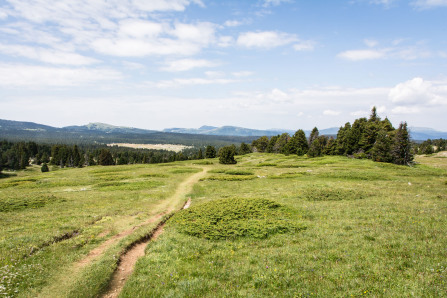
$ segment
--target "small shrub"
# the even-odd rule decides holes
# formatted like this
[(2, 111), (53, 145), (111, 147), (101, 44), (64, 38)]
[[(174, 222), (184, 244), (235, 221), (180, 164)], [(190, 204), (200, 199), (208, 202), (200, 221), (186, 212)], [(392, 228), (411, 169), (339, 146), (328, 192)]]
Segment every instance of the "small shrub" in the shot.
[(252, 176), (234, 175), (221, 175), (219, 176), (212, 176), (205, 178), (199, 179), (202, 181), (210, 180), (210, 181), (214, 180), (215, 181), (239, 181), (252, 180), (256, 178), (256, 176)]
[(0, 201), (0, 212), (7, 212), (23, 210), (28, 209), (34, 209), (38, 208), (43, 207), (47, 204), (52, 203), (59, 201), (65, 201), (62, 199), (60, 199), (52, 195), (47, 196), (24, 197), (16, 198), (8, 198), (4, 200)]
[(188, 235), (211, 240), (216, 240), (246, 237), (260, 239), (264, 239), (271, 235), (279, 233), (285, 233), (302, 229), (305, 227), (291, 219), (298, 217), (293, 215), (293, 210), (287, 208), (274, 201), (268, 199), (248, 198), (233, 198), (231, 199), (220, 199), (212, 201), (183, 210), (174, 216), (171, 223), (180, 230), (179, 231)]
[(314, 187), (304, 191), (303, 196), (306, 200), (311, 201), (332, 201), (351, 200), (355, 200), (362, 199), (366, 198), (366, 194), (362, 192), (351, 189), (347, 189), (323, 187)]
[(236, 170), (229, 170), (225, 171), (226, 174), (231, 175), (254, 175), (254, 173), (250, 171)]
[(49, 172), (49, 168), (47, 164), (45, 163), (44, 163), (41, 168), (41, 172)]

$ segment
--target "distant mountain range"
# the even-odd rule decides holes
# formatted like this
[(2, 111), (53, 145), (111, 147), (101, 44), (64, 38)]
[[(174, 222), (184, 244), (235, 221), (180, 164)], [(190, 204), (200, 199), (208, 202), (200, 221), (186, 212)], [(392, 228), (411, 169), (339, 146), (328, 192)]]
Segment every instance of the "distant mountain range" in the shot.
[[(217, 135), (245, 136), (274, 136), (279, 135), (283, 133), (288, 133), (292, 135), (296, 132), (295, 130), (281, 129), (273, 129), (261, 130), (232, 126), (223, 126), (221, 127), (207, 126), (206, 125), (199, 128), (167, 128), (162, 131), (166, 132), (185, 133), (190, 134)], [(321, 135), (336, 135), (339, 128), (333, 127), (334, 128), (323, 129), (319, 131)], [(310, 135), (310, 131), (305, 131), (306, 135)]]
[[(50, 142), (61, 141), (69, 141), (69, 143), (80, 142), (93, 142), (97, 143), (116, 142), (167, 143), (190, 145), (207, 144), (221, 144), (249, 142), (260, 136), (273, 136), (285, 133), (294, 134), (295, 130), (281, 129), (274, 129), (262, 130), (252, 129), (234, 126), (224, 126), (220, 127), (210, 126), (203, 126), (199, 128), (169, 128), (162, 131), (150, 130), (129, 127), (117, 126), (101, 123), (90, 123), (86, 125), (78, 126), (69, 126), (60, 128), (39, 124), (32, 122), (25, 122), (6, 120), (0, 120), (0, 139), (29, 140)], [(420, 141), (431, 139), (447, 138), (447, 132), (441, 132), (430, 128), (414, 127), (410, 127), (410, 134), (413, 140)], [(319, 130), (320, 135), (335, 136), (340, 128), (336, 127)], [(305, 131), (306, 135), (310, 135), (310, 131)]]
[(232, 144), (251, 143), (256, 137), (241, 136), (205, 135), (164, 132), (153, 130), (117, 126), (101, 123), (92, 123), (81, 126), (69, 126), (60, 128), (29, 122), (5, 120), (0, 119), (0, 140), (4, 139), (14, 141), (31, 141), (47, 143), (86, 144), (130, 143), (143, 144), (179, 144), (199, 147), (208, 145), (219, 146), (223, 146)]

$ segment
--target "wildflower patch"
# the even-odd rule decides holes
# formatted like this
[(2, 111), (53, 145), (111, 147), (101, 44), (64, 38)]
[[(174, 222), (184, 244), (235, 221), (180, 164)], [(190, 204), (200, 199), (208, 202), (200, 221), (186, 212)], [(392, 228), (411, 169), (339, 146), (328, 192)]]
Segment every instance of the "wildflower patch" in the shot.
[(294, 215), (295, 211), (272, 200), (259, 198), (231, 198), (215, 200), (183, 210), (174, 216), (171, 223), (178, 228), (181, 232), (193, 236), (213, 240), (230, 239), (247, 237), (250, 238), (263, 239), (278, 233), (286, 233), (304, 229), (305, 227), (294, 220), (298, 216)]

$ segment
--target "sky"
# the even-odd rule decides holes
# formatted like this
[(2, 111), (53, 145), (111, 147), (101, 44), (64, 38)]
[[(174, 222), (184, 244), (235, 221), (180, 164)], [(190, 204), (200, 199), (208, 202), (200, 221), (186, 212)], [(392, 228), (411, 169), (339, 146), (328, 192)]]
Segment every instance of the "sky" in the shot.
[(376, 106), (380, 116), (389, 118), (396, 127), (403, 121), (414, 127), (428, 127), (447, 132), (447, 0), (320, 0), (316, 1), (294, 0), (225, 0), (1, 0), (0, 5), (0, 119), (35, 122), (59, 127), (97, 122), (148, 129), (231, 125), (259, 129), (279, 128), (296, 130), (301, 129), (339, 127), (360, 117), (368, 117), (372, 107)]

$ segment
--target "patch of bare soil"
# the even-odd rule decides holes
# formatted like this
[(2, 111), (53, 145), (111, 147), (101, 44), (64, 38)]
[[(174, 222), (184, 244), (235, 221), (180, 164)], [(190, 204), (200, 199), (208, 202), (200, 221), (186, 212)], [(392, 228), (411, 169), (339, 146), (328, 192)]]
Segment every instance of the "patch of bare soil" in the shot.
[[(108, 291), (101, 297), (106, 298), (111, 298), (118, 297), (127, 280), (133, 272), (136, 263), (139, 258), (145, 255), (145, 249), (150, 241), (155, 241), (163, 231), (164, 223), (161, 223), (152, 233), (148, 239), (131, 247), (120, 257), (120, 261), (118, 267), (115, 272), (110, 283)], [(198, 182), (200, 178), (206, 174), (207, 170), (206, 168), (205, 171), (195, 174), (180, 184), (172, 198), (178, 198), (185, 195), (192, 190), (193, 185)], [(188, 209), (191, 203), (190, 197), (181, 209)]]

